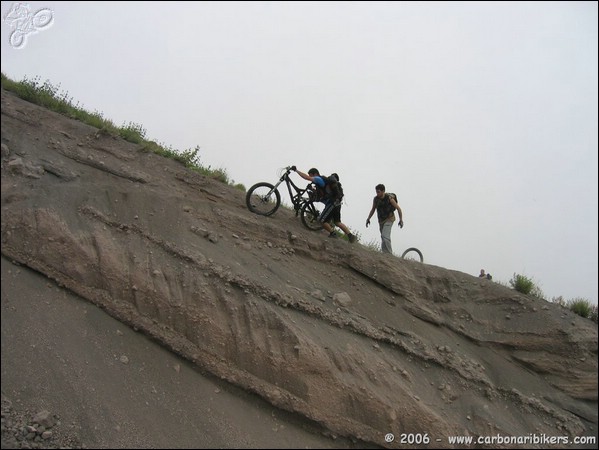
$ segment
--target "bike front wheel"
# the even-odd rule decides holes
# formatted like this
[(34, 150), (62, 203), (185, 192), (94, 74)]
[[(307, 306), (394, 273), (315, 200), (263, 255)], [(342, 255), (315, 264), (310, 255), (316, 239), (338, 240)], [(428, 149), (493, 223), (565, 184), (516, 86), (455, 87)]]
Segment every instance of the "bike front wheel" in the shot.
[(402, 257), (404, 259), (415, 261), (423, 262), (423, 255), (421, 251), (419, 249), (415, 248), (409, 248), (403, 252)]
[(246, 204), (248, 209), (252, 212), (259, 215), (269, 216), (275, 213), (281, 204), (281, 199), (280, 194), (276, 188), (272, 184), (265, 182), (254, 184), (247, 192), (246, 197)]
[(317, 231), (323, 229), (323, 224), (318, 220), (320, 213), (312, 202), (305, 202), (300, 211), (300, 216), (302, 224), (307, 228), (312, 231)]

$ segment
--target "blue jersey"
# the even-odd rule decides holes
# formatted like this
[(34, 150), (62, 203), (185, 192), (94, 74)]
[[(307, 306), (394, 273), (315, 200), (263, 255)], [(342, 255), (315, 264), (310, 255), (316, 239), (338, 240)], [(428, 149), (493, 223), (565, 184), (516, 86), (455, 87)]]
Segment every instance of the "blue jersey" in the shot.
[(319, 176), (315, 176), (314, 178), (313, 176), (313, 182), (317, 187), (325, 189), (324, 188), (326, 184), (326, 183), (323, 177)]

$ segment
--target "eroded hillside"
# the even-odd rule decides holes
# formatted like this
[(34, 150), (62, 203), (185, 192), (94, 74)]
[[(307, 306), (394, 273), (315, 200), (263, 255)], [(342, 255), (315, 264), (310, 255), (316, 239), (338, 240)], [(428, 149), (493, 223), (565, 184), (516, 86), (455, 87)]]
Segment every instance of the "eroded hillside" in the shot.
[[(277, 407), (315, 421), (334, 434), (390, 448), (409, 446), (400, 442), (401, 433), (427, 434), (432, 443), (408, 447), (456, 447), (447, 440), (452, 435), (487, 436), (597, 436), (597, 326), (558, 306), (526, 296), (492, 282), (444, 268), (402, 260), (306, 230), (292, 212), (280, 209), (272, 218), (253, 215), (246, 209), (243, 192), (192, 172), (176, 162), (144, 151), (141, 147), (23, 101), (2, 90), (2, 255), (45, 275), (59, 285), (98, 306), (123, 323), (150, 336), (201, 369), (260, 397)], [(547, 448), (533, 443), (505, 447)], [(385, 434), (393, 433), (397, 439), (386, 443)]]

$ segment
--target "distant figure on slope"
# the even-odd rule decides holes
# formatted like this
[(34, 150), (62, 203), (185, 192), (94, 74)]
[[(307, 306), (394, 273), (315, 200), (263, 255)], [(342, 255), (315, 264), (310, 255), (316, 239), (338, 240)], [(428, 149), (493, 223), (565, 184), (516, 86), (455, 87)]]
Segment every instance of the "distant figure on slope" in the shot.
[(489, 280), (492, 280), (492, 278), (491, 274), (487, 273), (486, 274), (484, 269), (481, 269), (479, 276), (481, 278), (485, 278)]
[(373, 203), (366, 222), (366, 227), (370, 226), (370, 219), (376, 209), (381, 236), (381, 251), (384, 253), (392, 253), (391, 234), (393, 222), (395, 221), (395, 211), (397, 210), (399, 218), (398, 226), (402, 229), (404, 224), (402, 211), (397, 202), (397, 197), (393, 194), (386, 194), (384, 184), (378, 184), (375, 188), (376, 195), (373, 200)]

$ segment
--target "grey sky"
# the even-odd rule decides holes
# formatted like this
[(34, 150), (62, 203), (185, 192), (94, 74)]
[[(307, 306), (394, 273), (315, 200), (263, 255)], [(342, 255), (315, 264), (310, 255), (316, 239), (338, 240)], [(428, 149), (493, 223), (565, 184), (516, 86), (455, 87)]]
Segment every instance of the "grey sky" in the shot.
[(226, 169), (230, 177), (247, 188), (259, 181), (276, 181), (281, 167), (294, 164), (305, 171), (316, 165), (322, 173), (338, 172), (347, 195), (341, 219), (366, 242), (379, 242), (378, 226), (364, 227), (377, 183), (396, 193), (404, 213), (405, 227), (393, 229), (393, 247), (397, 255), (411, 245), (421, 249), (428, 263), (477, 275), (481, 267), (506, 284), (515, 272), (532, 278), (549, 299), (561, 295), (566, 299), (581, 297), (598, 303), (598, 175), (598, 15), (597, 2), (423, 2), (289, 2), (221, 3), (199, 2), (23, 2), (33, 13), (45, 8), (52, 10), (53, 24), (28, 35), (20, 49), (10, 43), (11, 23), (4, 18), (15, 2), (2, 2), (2, 72), (16, 81), (37, 76), (58, 85), (89, 111), (99, 111), (119, 126), (130, 121), (145, 126), (147, 137), (182, 151), (200, 145), (203, 164)]

